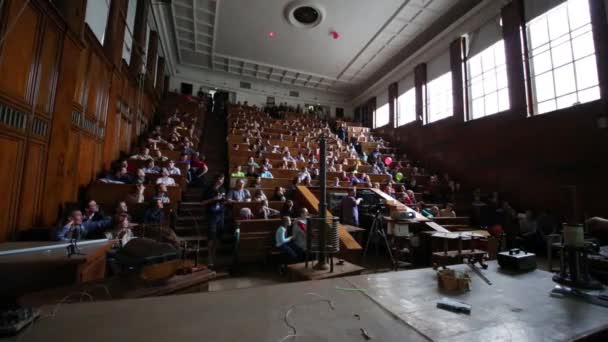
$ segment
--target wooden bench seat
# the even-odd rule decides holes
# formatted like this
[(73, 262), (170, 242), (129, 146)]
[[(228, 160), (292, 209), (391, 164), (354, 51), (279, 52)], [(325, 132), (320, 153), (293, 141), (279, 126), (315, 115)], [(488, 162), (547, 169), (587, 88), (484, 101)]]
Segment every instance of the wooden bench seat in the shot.
[(236, 227), (238, 227), (240, 233), (240, 237), (237, 249), (237, 257), (239, 262), (248, 262), (265, 261), (265, 258), (274, 247), (274, 234), (283, 221), (279, 218), (277, 219), (266, 219), (236, 220)]

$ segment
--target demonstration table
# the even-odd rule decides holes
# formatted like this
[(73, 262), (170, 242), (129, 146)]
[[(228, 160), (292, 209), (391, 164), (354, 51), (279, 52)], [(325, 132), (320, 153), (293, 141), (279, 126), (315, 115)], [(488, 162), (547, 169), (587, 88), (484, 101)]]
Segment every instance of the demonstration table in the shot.
[[(325, 280), (293, 283), (222, 292), (97, 303), (62, 305), (53, 318), (41, 318), (19, 341), (82, 341), (85, 335), (88, 342), (125, 341), (278, 341), (295, 331), (285, 323), (294, 326), (298, 341), (365, 341), (361, 328), (375, 341), (541, 341), (545, 340), (558, 341), (574, 339), (608, 328), (608, 309), (568, 299), (553, 298), (548, 295), (554, 285), (550, 273), (538, 270), (526, 274), (512, 275), (499, 271), (496, 262), (490, 262), (488, 270), (482, 271), (495, 285), (489, 286), (472, 273), (472, 292), (448, 297), (473, 305), (471, 315), (453, 313), (436, 308), (437, 300), (449, 295), (438, 292), (435, 272), (431, 268)], [(457, 265), (454, 269), (469, 270), (465, 265)]]

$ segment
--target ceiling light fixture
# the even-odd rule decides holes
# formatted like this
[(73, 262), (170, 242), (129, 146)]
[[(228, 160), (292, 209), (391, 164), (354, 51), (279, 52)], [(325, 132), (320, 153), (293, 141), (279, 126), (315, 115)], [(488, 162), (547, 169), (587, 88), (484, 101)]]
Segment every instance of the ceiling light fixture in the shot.
[(288, 4), (285, 10), (285, 16), (288, 22), (294, 26), (301, 28), (312, 28), (318, 26), (325, 18), (325, 9), (317, 1), (311, 0), (295, 0)]

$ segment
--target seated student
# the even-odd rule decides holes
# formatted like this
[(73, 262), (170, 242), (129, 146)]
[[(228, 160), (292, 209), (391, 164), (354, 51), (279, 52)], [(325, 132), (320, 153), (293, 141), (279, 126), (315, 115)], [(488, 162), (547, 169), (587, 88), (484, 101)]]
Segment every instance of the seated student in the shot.
[(192, 155), (192, 160), (190, 164), (191, 166), (190, 175), (191, 179), (191, 183), (195, 184), (203, 184), (204, 182), (205, 176), (208, 172), (208, 167), (205, 161), (205, 155), (200, 155), (197, 151), (196, 153)]
[(149, 181), (144, 170), (145, 169), (139, 168), (141, 169), (137, 169), (135, 177), (133, 180), (133, 183), (136, 184), (148, 184), (149, 182)]
[(258, 163), (256, 161), (255, 163), (254, 157), (249, 157), (247, 164), (248, 168), (254, 167), (252, 168), (258, 168), (260, 167)]
[(125, 167), (118, 167), (114, 173), (107, 176), (106, 177), (99, 180), (101, 182), (107, 183), (124, 184), (128, 184), (132, 183), (132, 178), (128, 175), (127, 168)]
[(297, 162), (295, 160), (291, 162), (289, 162), (289, 169), (292, 170), (298, 170)]
[(175, 162), (172, 160), (170, 160), (168, 165), (167, 170), (168, 170), (170, 175), (175, 175), (180, 176), (181, 174), (181, 170), (175, 166)]
[(131, 156), (130, 159), (139, 160), (149, 160), (153, 158), (150, 154), (150, 151), (148, 147), (142, 147), (139, 153)]
[(131, 219), (129, 215), (125, 213), (117, 215), (114, 225), (114, 229), (110, 232), (105, 235), (110, 239), (116, 239), (120, 240), (120, 244), (124, 247), (127, 243), (135, 237), (135, 236), (131, 228)]
[(247, 177), (255, 177), (253, 178), (259, 177), (259, 174), (255, 171), (255, 167), (250, 165), (247, 170), (247, 171), (245, 175)]
[(147, 174), (160, 174), (161, 170), (160, 167), (156, 166), (154, 160), (150, 159), (151, 160), (146, 161), (145, 166), (143, 169), (143, 171)]
[(167, 157), (163, 156), (161, 150), (156, 149), (153, 153), (153, 159), (157, 162), (165, 162), (169, 159)]
[(263, 219), (267, 219), (275, 217), (277, 217), (280, 215), (280, 211), (269, 207), (269, 205), (268, 200), (262, 200), (260, 209), (258, 211), (258, 218)]
[(296, 216), (296, 214), (294, 206), (294, 202), (291, 200), (286, 200), (281, 210), (281, 216), (285, 216), (294, 217)]
[(424, 216), (428, 218), (432, 218), (434, 217), (430, 209), (431, 208), (428, 208), (424, 202), (420, 201), (417, 205), (417, 211)]
[(167, 186), (175, 186), (177, 185), (174, 179), (171, 177), (167, 168), (162, 168), (161, 175), (162, 176), (157, 179), (156, 184), (163, 184)]
[(282, 202), (286, 201), (285, 189), (284, 188), (279, 186), (280, 187), (275, 187), (275, 190), (273, 195), (272, 198), (273, 201), (282, 201)]
[(119, 202), (116, 209), (115, 208), (114, 221), (116, 221), (119, 217), (119, 215), (123, 214), (128, 216), (131, 221), (131, 217), (128, 211), (128, 207), (125, 201), (120, 201), (122, 202)]
[(133, 204), (144, 203), (145, 199), (144, 194), (145, 189), (145, 185), (141, 184), (137, 184), (134, 188), (132, 192), (129, 193), (126, 197), (125, 202), (129, 204)]
[(102, 220), (106, 217), (100, 209), (98, 205), (95, 200), (90, 200), (87, 204), (87, 205), (84, 209), (83, 217), (83, 221), (100, 221)]
[(305, 208), (301, 208), (299, 216), (293, 221), (292, 229), (292, 233), (293, 239), (295, 243), (302, 251), (306, 251), (306, 245), (307, 237), (306, 239), (307, 226), (308, 210)]
[(290, 216), (284, 216), (282, 221), (282, 225), (278, 228), (275, 234), (275, 245), (284, 252), (294, 261), (302, 259), (304, 255), (304, 251), (297, 246), (294, 241), (292, 236), (287, 237), (287, 227), (290, 227), (292, 225)]
[(180, 157), (176, 162), (176, 163), (183, 164), (190, 166), (190, 162), (189, 155), (190, 154), (182, 153), (181, 152)]
[(296, 162), (297, 160), (291, 156), (291, 154), (288, 150), (283, 153), (283, 158), (281, 158), (285, 161), (292, 162)]
[(257, 189), (254, 194), (254, 195), (252, 199), (253, 202), (262, 202), (266, 200), (267, 200), (267, 196), (265, 194), (262, 189)]
[(395, 199), (397, 200), (403, 204), (408, 205), (408, 202), (412, 202), (411, 201), (407, 192), (404, 185), (399, 185), (395, 194)]
[(415, 194), (413, 190), (407, 190), (407, 193), (411, 202), (405, 205), (416, 205), (417, 200), (416, 199)]
[(231, 172), (231, 177), (234, 178), (243, 178), (245, 177), (245, 173), (242, 171), (242, 167), (240, 165), (236, 165), (236, 166), (232, 173)]
[(239, 151), (240, 147), (240, 144), (233, 144), (232, 149), (234, 151)]
[(258, 189), (263, 188), (262, 179), (260, 176), (258, 176), (251, 182), (250, 187)]
[(152, 200), (150, 207), (146, 211), (144, 215), (144, 224), (161, 224), (165, 221), (164, 205), (162, 199), (158, 198)]
[(263, 162), (261, 166), (264, 168), (264, 166), (267, 170), (271, 170), (273, 167), (268, 158), (264, 158)]
[(226, 198), (228, 202), (247, 202), (251, 201), (251, 196), (250, 191), (244, 188), (245, 182), (243, 179), (238, 179), (235, 184), (235, 187), (228, 192), (227, 198)]
[(184, 154), (190, 155), (197, 151), (193, 148), (193, 147), (192, 143), (189, 141), (185, 141), (184, 144), (183, 150), (182, 150)]
[(456, 213), (455, 213), (453, 204), (451, 203), (447, 203), (444, 209), (441, 209), (439, 212), (439, 217), (456, 217)]
[(297, 177), (301, 183), (307, 180), (311, 180), (311, 175), (307, 167), (303, 167), (302, 170), (303, 171), (298, 172)]
[(67, 223), (63, 226), (55, 231), (55, 239), (59, 241), (81, 240), (87, 237), (103, 231), (111, 226), (111, 219), (107, 218), (99, 221), (83, 221), (83, 216), (81, 210), (72, 211)]
[(168, 204), (171, 202), (170, 198), (168, 194), (167, 188), (165, 184), (157, 184), (156, 187), (156, 193), (153, 197), (152, 200), (154, 201), (159, 200), (164, 204)]
[(262, 172), (260, 173), (260, 177), (263, 178), (271, 179), (274, 178), (272, 174), (269, 170), (264, 167), (262, 167)]
[(239, 210), (239, 217), (236, 219), (243, 220), (249, 220), (254, 218), (253, 214), (250, 208), (246, 207), (244, 207)]

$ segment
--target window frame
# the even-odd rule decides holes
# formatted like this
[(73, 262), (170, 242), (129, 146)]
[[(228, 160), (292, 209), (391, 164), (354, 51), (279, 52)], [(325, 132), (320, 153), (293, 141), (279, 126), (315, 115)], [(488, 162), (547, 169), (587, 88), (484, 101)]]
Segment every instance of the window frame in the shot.
[[(562, 3), (531, 19), (526, 21), (523, 29), (523, 47), (525, 52), (523, 58), (524, 65), (527, 71), (526, 81), (529, 88), (528, 93), (529, 100), (528, 107), (531, 116), (543, 115), (601, 99), (600, 78), (599, 71), (597, 67), (597, 50), (593, 38), (593, 25), (591, 14), (587, 13), (588, 21), (584, 24), (572, 29), (571, 24), (571, 14), (569, 8), (571, 1), (567, 0)], [(577, 71), (577, 63), (588, 58), (593, 59), (593, 67), (595, 71), (596, 84), (585, 88), (578, 88), (579, 79)], [(556, 72), (565, 67), (572, 67), (572, 80), (574, 87), (572, 91), (557, 95), (556, 82), (555, 78)], [(564, 9), (568, 28), (565, 32), (556, 37), (551, 38), (550, 14)], [(553, 88), (551, 97), (538, 101), (537, 78), (550, 74)], [(576, 52), (573, 41), (587, 34), (591, 36), (591, 46), (594, 52), (581, 56), (575, 57)], [(533, 47), (532, 26), (542, 20), (544, 23), (547, 36), (547, 41)], [(556, 67), (554, 61), (553, 53), (555, 49), (562, 47), (563, 44), (569, 46), (570, 57), (567, 62), (561, 64)], [(547, 52), (548, 69), (536, 74), (534, 58)], [(579, 94), (596, 89), (597, 95), (596, 99), (581, 102)], [(569, 105), (561, 106), (557, 100), (566, 98), (574, 95), (576, 101)], [(540, 105), (548, 103), (552, 105), (550, 110), (541, 110)], [(585, 0), (589, 6), (589, 1)]]

